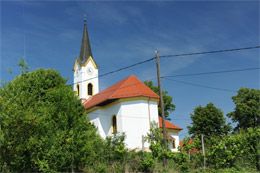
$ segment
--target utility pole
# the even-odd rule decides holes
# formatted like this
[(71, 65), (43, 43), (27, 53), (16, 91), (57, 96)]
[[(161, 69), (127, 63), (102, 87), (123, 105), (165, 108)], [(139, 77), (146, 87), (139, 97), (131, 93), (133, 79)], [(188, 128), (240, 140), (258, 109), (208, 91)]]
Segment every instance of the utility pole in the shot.
[[(158, 82), (159, 91), (160, 97), (160, 102), (162, 117), (163, 132), (164, 146), (164, 150), (167, 150), (166, 132), (165, 121), (164, 106), (163, 98), (162, 93), (161, 82), (160, 73), (159, 58), (159, 51), (155, 51), (156, 55), (157, 72)], [(164, 159), (164, 166), (167, 166), (168, 164), (168, 160), (166, 159)]]
[(142, 152), (144, 152), (144, 135), (142, 135)]
[(204, 136), (202, 133), (201, 135), (202, 149), (203, 154), (204, 158), (203, 164), (204, 170), (206, 166), (205, 154), (204, 143)]

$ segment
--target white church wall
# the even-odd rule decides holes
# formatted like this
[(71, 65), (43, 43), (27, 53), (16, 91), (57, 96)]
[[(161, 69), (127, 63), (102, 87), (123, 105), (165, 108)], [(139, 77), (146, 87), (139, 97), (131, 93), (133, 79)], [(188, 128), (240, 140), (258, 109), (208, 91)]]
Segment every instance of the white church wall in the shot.
[[(150, 113), (150, 121), (149, 118), (148, 101), (142, 100), (136, 100), (138, 101), (133, 101), (123, 102), (122, 105), (122, 114), (120, 115), (122, 120), (122, 131), (126, 133), (126, 138), (125, 142), (126, 142), (128, 148), (133, 149), (138, 148), (142, 148), (142, 135), (146, 136), (149, 131), (150, 127), (150, 122), (154, 121), (158, 123), (158, 114), (157, 103), (155, 102), (151, 102), (151, 100), (149, 105)], [(149, 143), (145, 142), (144, 147), (147, 148), (149, 147)]]
[[(87, 114), (89, 116), (90, 120), (98, 129), (99, 134), (104, 138), (112, 135), (111, 130), (111, 119), (114, 114), (117, 118), (117, 131), (121, 133), (123, 132), (126, 134), (126, 138), (125, 142), (128, 148), (133, 149), (138, 148), (142, 148), (142, 135), (146, 136), (149, 131), (150, 127), (149, 117), (148, 110), (148, 101), (144, 100), (138, 100), (132, 101), (122, 102), (107, 108), (99, 109)], [(157, 103), (149, 100), (150, 118), (150, 122), (154, 121), (158, 124), (158, 112)], [(149, 145), (146, 141), (145, 148), (149, 148)]]
[(117, 129), (119, 132), (123, 132), (122, 131), (121, 119), (117, 116), (121, 114), (121, 103), (109, 107), (105, 108), (96, 110), (86, 115), (89, 116), (90, 120), (98, 129), (98, 131), (102, 138), (106, 138), (106, 136), (110, 136), (112, 135), (111, 130), (111, 119), (113, 115), (116, 115), (117, 117), (117, 125), (118, 123)]

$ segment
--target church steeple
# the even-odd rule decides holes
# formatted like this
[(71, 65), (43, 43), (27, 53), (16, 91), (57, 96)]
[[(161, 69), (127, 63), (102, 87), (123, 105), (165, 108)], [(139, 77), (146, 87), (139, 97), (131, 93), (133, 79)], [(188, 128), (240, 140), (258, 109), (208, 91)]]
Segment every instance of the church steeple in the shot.
[(79, 60), (79, 64), (85, 64), (90, 57), (93, 58), (90, 44), (87, 28), (86, 23), (86, 15), (83, 16), (85, 16), (84, 21), (84, 27), (82, 39), (80, 53), (78, 60)]
[(73, 70), (74, 72), (74, 84), (73, 88), (77, 95), (80, 99), (87, 99), (92, 96), (98, 93), (99, 92), (98, 75), (98, 68), (99, 68), (96, 64), (92, 56), (92, 52), (91, 50), (90, 43), (87, 30), (86, 20), (86, 16), (85, 15), (84, 23), (84, 27), (81, 45), (80, 53), (79, 57), (77, 57), (75, 61)]

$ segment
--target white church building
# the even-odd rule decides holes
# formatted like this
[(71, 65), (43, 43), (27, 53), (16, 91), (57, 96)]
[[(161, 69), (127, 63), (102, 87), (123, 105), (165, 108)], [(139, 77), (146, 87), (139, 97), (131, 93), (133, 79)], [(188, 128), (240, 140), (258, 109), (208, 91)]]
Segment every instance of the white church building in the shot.
[[(100, 135), (104, 138), (111, 135), (116, 132), (125, 133), (126, 137), (125, 143), (129, 149), (141, 149), (143, 145), (142, 142), (142, 136), (146, 136), (151, 126), (151, 122), (156, 122), (162, 128), (162, 121), (158, 114), (158, 110), (159, 96), (136, 77), (132, 75), (124, 79), (102, 91), (99, 93), (98, 70), (99, 68), (96, 64), (93, 58), (85, 18), (84, 23), (83, 37), (81, 45), (80, 54), (76, 59), (73, 70), (74, 72), (74, 84), (73, 88), (79, 98), (82, 99), (83, 104), (86, 109), (87, 115), (92, 123), (97, 127)], [(176, 126), (168, 121), (165, 122), (168, 134), (169, 144), (169, 148), (173, 151), (178, 151), (179, 141), (179, 137), (178, 133), (182, 130), (180, 127)], [(144, 143), (144, 148), (149, 149), (149, 143)]]

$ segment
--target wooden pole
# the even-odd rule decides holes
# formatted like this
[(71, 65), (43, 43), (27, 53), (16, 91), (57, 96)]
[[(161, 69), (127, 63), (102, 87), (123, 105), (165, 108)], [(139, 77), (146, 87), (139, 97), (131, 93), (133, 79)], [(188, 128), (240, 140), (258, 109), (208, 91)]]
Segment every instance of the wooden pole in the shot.
[[(164, 150), (167, 150), (167, 143), (166, 132), (165, 121), (164, 106), (163, 98), (162, 93), (161, 81), (160, 74), (159, 56), (159, 51), (154, 52), (156, 53), (156, 57), (157, 71), (158, 83), (160, 98), (160, 102), (162, 117), (163, 133), (164, 146)], [(164, 161), (164, 165), (167, 166), (168, 162), (168, 161), (166, 158)]]
[(203, 167), (205, 170), (206, 165), (205, 154), (204, 141), (204, 136), (202, 133), (201, 138), (202, 146), (202, 150), (204, 158), (203, 163)]
[(144, 152), (144, 135), (142, 135), (142, 152)]

